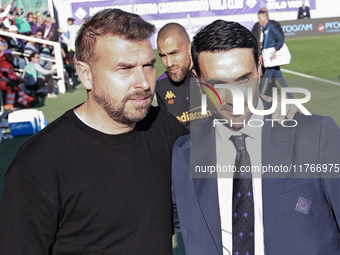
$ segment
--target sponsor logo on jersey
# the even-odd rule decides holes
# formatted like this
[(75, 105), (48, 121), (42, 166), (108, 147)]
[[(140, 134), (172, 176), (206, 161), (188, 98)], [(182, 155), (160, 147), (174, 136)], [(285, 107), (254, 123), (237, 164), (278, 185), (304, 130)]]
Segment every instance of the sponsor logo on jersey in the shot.
[(174, 99), (172, 98), (176, 98), (176, 95), (171, 91), (167, 91), (165, 96), (165, 100), (168, 100), (168, 104), (174, 104)]
[(167, 91), (165, 96), (165, 100), (176, 98), (176, 95), (171, 91)]
[(209, 110), (207, 110), (206, 114), (202, 114), (200, 105), (199, 107), (197, 107), (188, 111), (183, 112), (181, 116), (176, 116), (177, 119), (181, 122), (186, 122), (201, 119), (202, 119), (213, 116), (212, 115), (212, 112)]

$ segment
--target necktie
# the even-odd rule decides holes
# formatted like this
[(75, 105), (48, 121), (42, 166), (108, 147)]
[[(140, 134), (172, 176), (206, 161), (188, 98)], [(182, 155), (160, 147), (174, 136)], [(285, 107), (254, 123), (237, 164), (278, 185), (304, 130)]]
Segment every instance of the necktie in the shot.
[(254, 255), (254, 203), (253, 199), (252, 176), (251, 172), (241, 172), (245, 166), (251, 166), (250, 158), (245, 145), (245, 140), (246, 136), (244, 134), (240, 136), (231, 136), (230, 140), (232, 141), (237, 151), (237, 154), (235, 162), (236, 172), (234, 173), (233, 184), (233, 206), (232, 204), (233, 216), (232, 223), (233, 255)]

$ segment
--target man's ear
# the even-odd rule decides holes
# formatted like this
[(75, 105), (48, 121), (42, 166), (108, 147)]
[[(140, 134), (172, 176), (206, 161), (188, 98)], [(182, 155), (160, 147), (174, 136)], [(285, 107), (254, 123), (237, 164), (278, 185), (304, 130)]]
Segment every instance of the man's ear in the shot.
[[(192, 69), (193, 76), (195, 77), (197, 86), (199, 87), (197, 88), (201, 88), (202, 86), (199, 78), (195, 69)], [(200, 89), (200, 93), (202, 94), (206, 94), (201, 90), (203, 89)]]
[(192, 72), (195, 78), (198, 79), (198, 77), (197, 73), (195, 69), (192, 69)]
[(199, 86), (197, 87), (201, 87), (201, 85), (200, 80), (195, 69), (192, 69), (193, 76), (195, 77), (197, 85)]
[(92, 89), (93, 79), (93, 75), (91, 69), (89, 65), (81, 61), (77, 61), (76, 64), (76, 71), (82, 83), (86, 90), (90, 90)]
[(191, 42), (189, 42), (188, 45), (188, 51), (190, 57), (191, 55)]
[(263, 60), (263, 56), (261, 55), (259, 56), (258, 65), (258, 73), (260, 79), (261, 77), (262, 66)]

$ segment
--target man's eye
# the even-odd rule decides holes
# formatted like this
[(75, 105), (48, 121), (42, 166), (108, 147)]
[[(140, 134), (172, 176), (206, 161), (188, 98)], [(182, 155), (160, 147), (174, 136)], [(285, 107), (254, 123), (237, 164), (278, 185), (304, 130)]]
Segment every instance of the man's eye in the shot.
[(155, 65), (153, 64), (148, 64), (143, 67), (150, 69), (154, 69), (155, 67)]
[(239, 83), (248, 83), (250, 79), (248, 78), (242, 78), (237, 81)]
[(200, 85), (204, 87), (204, 86), (207, 87), (213, 87), (218, 83), (214, 82), (200, 82)]

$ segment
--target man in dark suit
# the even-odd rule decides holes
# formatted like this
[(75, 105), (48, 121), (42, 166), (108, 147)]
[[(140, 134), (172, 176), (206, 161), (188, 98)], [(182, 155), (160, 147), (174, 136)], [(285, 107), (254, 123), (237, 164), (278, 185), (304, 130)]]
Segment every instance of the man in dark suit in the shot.
[(308, 6), (306, 6), (304, 2), (303, 2), (301, 7), (299, 7), (298, 12), (298, 19), (310, 19), (310, 10)]
[[(205, 80), (206, 84), (214, 86), (222, 101), (221, 105), (215, 103), (208, 96), (208, 104), (215, 115), (215, 119), (207, 119), (189, 135), (181, 137), (175, 143), (173, 153), (172, 191), (173, 195), (175, 232), (182, 232), (187, 255), (215, 255), (219, 254), (260, 255), (339, 254), (340, 250), (340, 195), (339, 175), (340, 169), (340, 129), (330, 117), (297, 115), (291, 120), (281, 125), (272, 122), (269, 116), (251, 114), (254, 110), (269, 109), (270, 105), (259, 98), (259, 92), (261, 60), (258, 56), (257, 43), (251, 32), (237, 23), (218, 20), (202, 29), (194, 38), (192, 44), (192, 54), (195, 76)], [(233, 114), (236, 102), (230, 91), (218, 88), (217, 84), (232, 84), (242, 91), (252, 90), (250, 104), (246, 93), (243, 114)], [(241, 214), (234, 212), (238, 198), (249, 199), (253, 202), (247, 205), (247, 211)], [(244, 229), (238, 232), (234, 228), (238, 220), (251, 219), (243, 225)], [(243, 191), (237, 190), (239, 183), (246, 181), (251, 189)], [(246, 141), (241, 148), (236, 146), (235, 138)], [(251, 169), (250, 174), (243, 169)], [(264, 124), (255, 126), (255, 122)], [(261, 171), (253, 171), (258, 167)], [(319, 170), (323, 167), (323, 173)]]
[[(258, 14), (259, 22), (262, 28), (263, 34), (263, 42), (262, 53), (264, 54), (264, 49), (275, 48), (270, 54), (270, 61), (273, 61), (276, 57), (279, 50), (283, 47), (285, 40), (284, 36), (281, 32), (278, 25), (277, 26), (276, 21), (269, 20), (268, 11), (266, 10), (260, 10)], [(273, 66), (271, 67), (266, 67), (263, 74), (263, 83), (261, 91), (261, 94), (266, 94), (268, 89), (270, 80), (274, 77), (278, 80), (282, 87), (288, 87), (288, 83), (285, 80), (282, 74), (279, 66)], [(287, 94), (291, 99), (294, 96), (290, 93)]]
[(52, 22), (52, 18), (49, 16), (47, 16), (44, 22), (44, 26), (42, 29), (43, 34), (43, 38), (48, 40), (58, 42), (59, 38), (59, 34), (57, 26)]

